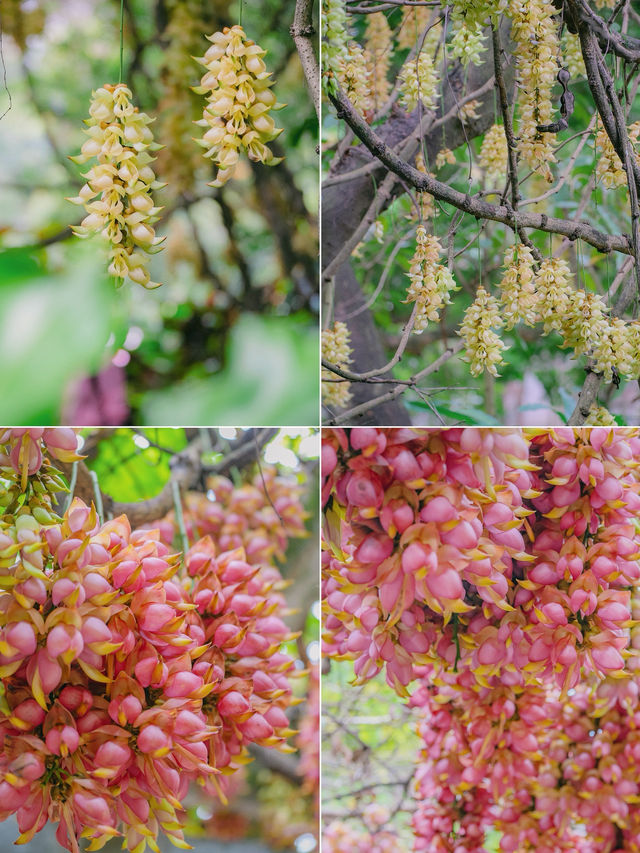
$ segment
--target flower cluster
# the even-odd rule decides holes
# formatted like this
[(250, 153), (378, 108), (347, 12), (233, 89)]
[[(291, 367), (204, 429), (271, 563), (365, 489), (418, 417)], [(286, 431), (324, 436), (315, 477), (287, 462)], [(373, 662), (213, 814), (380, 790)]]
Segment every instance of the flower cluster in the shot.
[(579, 36), (566, 30), (563, 34), (562, 41), (562, 47), (564, 59), (564, 63), (568, 70), (572, 78), (579, 77), (586, 77), (586, 71), (583, 58)]
[(413, 331), (420, 334), (427, 326), (429, 321), (438, 321), (439, 313), (443, 306), (451, 303), (449, 293), (458, 289), (451, 273), (448, 268), (437, 261), (443, 250), (437, 237), (428, 234), (424, 225), (418, 225), (416, 229), (416, 247), (408, 274), (410, 281), (406, 302), (417, 302), (417, 309)]
[(432, 59), (427, 52), (423, 51), (417, 56), (407, 60), (400, 71), (399, 80), (400, 103), (404, 106), (407, 112), (412, 112), (420, 102), (426, 110), (433, 110), (437, 97), (438, 76)]
[(508, 147), (503, 125), (494, 124), (484, 135), (480, 151), (479, 160), (480, 165), (484, 169), (489, 180), (495, 182), (500, 179), (504, 179), (507, 172), (508, 158)]
[(379, 109), (386, 101), (390, 93), (390, 84), (388, 78), (388, 73), (391, 56), (392, 32), (387, 20), (386, 15), (382, 12), (376, 12), (367, 16), (367, 23), (365, 33), (365, 55), (371, 76), (372, 97), (375, 109)]
[[(352, 349), (350, 345), (350, 335), (347, 325), (341, 321), (335, 321), (332, 329), (326, 329), (322, 331), (322, 358), (339, 367), (347, 367), (351, 362)], [(348, 381), (332, 381), (338, 378), (327, 369), (322, 368), (322, 398), (326, 406), (344, 408), (351, 399), (351, 394)]]
[(520, 322), (532, 327), (537, 321), (537, 298), (535, 280), (534, 258), (531, 249), (522, 243), (507, 249), (504, 260), (505, 272), (500, 282), (501, 302), (506, 330), (511, 329), (516, 323)]
[(323, 497), (325, 502), (324, 603), (324, 643), (327, 654), (353, 659), (357, 681), (362, 682), (384, 669), (388, 683), (409, 700), (420, 715), (419, 731), (424, 743), (415, 777), (414, 849), (442, 853), (483, 853), (486, 829), (497, 829), (503, 853), (593, 853), (635, 849), (640, 838), (636, 809), (640, 791), (637, 701), (640, 694), (640, 595), (640, 531), (636, 519), (640, 503), (640, 435), (637, 429), (599, 427), (516, 430), (454, 429), (387, 430), (367, 428), (326, 432), (323, 449)]
[(342, 61), (346, 59), (349, 34), (347, 22), (347, 17), (344, 0), (322, 0), (321, 20), (323, 45), (322, 50), (323, 82), (330, 91), (335, 91), (336, 82), (339, 78)]
[(485, 370), (494, 376), (498, 375), (497, 368), (503, 361), (502, 351), (507, 348), (500, 337), (493, 329), (500, 328), (504, 325), (497, 299), (486, 291), (481, 285), (477, 290), (475, 300), (465, 312), (463, 321), (458, 332), (465, 342), (465, 354), (464, 359), (470, 363), (470, 371), (473, 376), (478, 376)]
[[(596, 135), (596, 150), (598, 154), (598, 160), (596, 166), (596, 175), (606, 188), (613, 189), (627, 184), (627, 175), (622, 163), (605, 129), (601, 128)], [(640, 165), (640, 153), (636, 150), (640, 144), (640, 122), (636, 122), (627, 129), (631, 143), (636, 164)]]
[[(430, 11), (428, 7), (415, 6), (417, 7), (404, 6), (402, 12), (402, 21), (400, 30), (397, 36), (397, 44), (400, 49), (411, 49), (416, 43), (428, 25), (430, 17)], [(442, 29), (440, 23), (429, 30), (427, 37), (432, 43), (428, 46), (426, 44), (422, 47), (432, 54), (433, 41), (437, 35), (438, 42), (442, 35)]]
[(161, 73), (162, 93), (158, 105), (159, 134), (164, 143), (164, 148), (158, 152), (158, 171), (166, 179), (169, 190), (177, 196), (193, 188), (196, 174), (202, 165), (202, 158), (197, 146), (193, 145), (193, 123), (199, 116), (199, 99), (185, 87), (185, 82), (193, 77), (193, 65), (192, 56), (197, 50), (206, 27), (202, 12), (202, 4), (197, 0), (172, 0), (168, 5), (169, 21), (162, 37), (167, 41)]
[(345, 55), (340, 61), (338, 75), (341, 84), (356, 110), (364, 114), (369, 113), (373, 107), (370, 73), (362, 47), (356, 41), (350, 41)]
[(512, 19), (512, 32), (515, 43), (515, 53), (517, 60), (517, 73), (520, 86), (519, 103), (519, 122), (518, 133), (520, 153), (527, 166), (543, 175), (549, 181), (553, 180), (549, 164), (555, 162), (553, 147), (554, 133), (540, 133), (537, 126), (550, 124), (553, 120), (554, 109), (551, 96), (557, 72), (557, 59), (560, 48), (554, 16), (555, 10), (552, 3), (547, 0), (529, 0), (525, 4), (519, 0), (510, 0), (509, 13)]
[(155, 206), (151, 192), (165, 185), (158, 182), (150, 165), (154, 159), (149, 153), (158, 149), (149, 126), (153, 120), (131, 103), (132, 93), (124, 84), (105, 85), (92, 94), (87, 134), (89, 138), (82, 146), (80, 155), (69, 158), (81, 165), (96, 157), (97, 162), (84, 176), (87, 180), (76, 197), (68, 200), (85, 208), (88, 215), (73, 230), (76, 235), (84, 238), (100, 231), (110, 245), (109, 274), (120, 280), (127, 278), (148, 289), (161, 286), (151, 280), (148, 269), (149, 255), (158, 250), (163, 238), (156, 237), (153, 225), (161, 208)]
[[(257, 547), (250, 564), (242, 547), (225, 549), (208, 537), (197, 541), (182, 561), (161, 539), (158, 530), (132, 530), (125, 515), (101, 525), (94, 510), (75, 498), (61, 519), (53, 511), (53, 495), (64, 490), (64, 482), (51, 460), (72, 461), (78, 458), (74, 431), (31, 429), (0, 432), (1, 518), (0, 530), (0, 728), (1, 820), (16, 813), (22, 843), (28, 842), (49, 820), (58, 824), (56, 837), (63, 848), (79, 853), (78, 838), (87, 838), (93, 850), (119, 835), (126, 850), (157, 849), (155, 838), (162, 829), (178, 847), (186, 847), (178, 815), (191, 780), (224, 798), (229, 774), (249, 761), (248, 746), (254, 744), (290, 751), (288, 708), (299, 700), (293, 697), (291, 679), (298, 674), (292, 658), (280, 650), (293, 636), (282, 619), (285, 609), (282, 578), (274, 566), (257, 562), (280, 551), (281, 543)], [(281, 511), (295, 535), (302, 520), (273, 486)], [(254, 499), (251, 517), (260, 514)], [(228, 525), (238, 526), (229, 513)]]
[[(188, 538), (193, 541), (210, 536), (224, 552), (244, 548), (246, 561), (255, 564), (283, 561), (289, 540), (306, 536), (305, 522), (307, 517), (302, 501), (304, 484), (295, 477), (280, 474), (272, 466), (264, 466), (251, 480), (235, 486), (227, 477), (217, 475), (207, 480), (207, 495), (197, 492), (187, 492), (183, 498), (183, 518)], [(161, 538), (167, 545), (174, 545), (178, 541), (179, 529), (173, 510), (150, 526), (159, 529)]]
[(45, 11), (38, 0), (24, 8), (21, 0), (4, 0), (2, 10), (2, 25), (3, 35), (11, 36), (23, 51), (30, 36), (41, 34), (44, 27), (46, 19)]
[(204, 57), (196, 60), (207, 69), (199, 85), (193, 90), (208, 97), (203, 116), (198, 124), (207, 129), (202, 139), (198, 141), (206, 151), (204, 156), (211, 159), (217, 170), (216, 178), (208, 185), (218, 187), (225, 184), (234, 174), (242, 151), (246, 152), (250, 160), (272, 166), (282, 161), (275, 156), (267, 144), (279, 136), (282, 130), (276, 127), (271, 111), (279, 108), (271, 88), (274, 84), (263, 60), (266, 51), (246, 37), (242, 26), (236, 25), (207, 37), (212, 43)]

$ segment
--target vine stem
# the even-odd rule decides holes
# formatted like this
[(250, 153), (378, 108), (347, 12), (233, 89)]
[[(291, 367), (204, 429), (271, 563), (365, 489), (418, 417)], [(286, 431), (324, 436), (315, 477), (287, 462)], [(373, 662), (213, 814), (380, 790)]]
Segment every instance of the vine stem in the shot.
[(99, 523), (104, 524), (104, 512), (102, 494), (100, 489), (98, 475), (94, 470), (90, 470), (90, 477), (93, 485), (95, 504), (96, 511), (98, 516)]
[(171, 481), (171, 487), (176, 521), (178, 525), (183, 553), (183, 559), (185, 559), (189, 547), (189, 543), (184, 518), (180, 487), (179, 482), (175, 479)]
[(122, 83), (123, 81), (123, 77), (124, 63), (123, 59), (124, 53), (124, 0), (121, 0), (120, 17), (120, 65), (119, 82)]
[(244, 4), (243, 0), (239, 0), (239, 25), (243, 27), (243, 8)]

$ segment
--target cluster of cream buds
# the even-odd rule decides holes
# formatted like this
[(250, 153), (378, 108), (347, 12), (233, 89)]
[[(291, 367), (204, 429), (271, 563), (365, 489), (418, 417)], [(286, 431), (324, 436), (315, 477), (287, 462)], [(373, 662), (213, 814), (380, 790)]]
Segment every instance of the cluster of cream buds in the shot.
[(85, 207), (88, 215), (73, 230), (77, 236), (86, 237), (100, 231), (110, 244), (109, 274), (121, 280), (127, 278), (150, 290), (161, 285), (150, 280), (148, 269), (149, 255), (157, 251), (164, 238), (156, 237), (153, 225), (161, 209), (155, 206), (151, 192), (165, 185), (158, 182), (150, 165), (154, 159), (149, 152), (159, 150), (149, 126), (153, 120), (131, 103), (132, 92), (123, 84), (104, 86), (93, 93), (87, 132), (89, 139), (82, 145), (81, 154), (70, 159), (81, 165), (96, 157), (97, 162), (84, 176), (87, 180), (77, 197), (68, 200)]
[[(301, 538), (307, 535), (305, 524), (307, 517), (302, 501), (305, 483), (294, 476), (281, 475), (273, 466), (263, 466), (262, 471), (243, 484), (235, 485), (228, 478), (218, 475), (207, 480), (208, 494), (189, 492), (183, 496), (183, 513), (187, 537), (193, 541), (209, 535), (223, 552), (244, 547), (246, 561), (252, 564), (270, 563), (274, 560), (283, 561), (290, 538)], [(165, 518), (150, 525), (159, 529), (162, 540), (169, 546), (179, 541), (179, 528), (172, 509)]]
[(420, 102), (425, 109), (430, 110), (434, 108), (437, 98), (438, 75), (432, 58), (426, 51), (421, 51), (418, 56), (409, 58), (404, 64), (399, 75), (400, 86), (399, 84), (400, 102), (407, 112), (413, 112)]
[(192, 56), (197, 50), (206, 27), (202, 14), (203, 7), (200, 0), (174, 0), (167, 4), (169, 21), (163, 35), (166, 46), (163, 52), (163, 62), (160, 74), (162, 94), (158, 103), (159, 135), (165, 144), (163, 149), (158, 154), (158, 171), (166, 178), (170, 192), (177, 196), (192, 189), (196, 174), (203, 164), (199, 149), (192, 144), (193, 136), (193, 121), (199, 116), (199, 98), (185, 90), (185, 81), (193, 77), (193, 65)]
[(3, 34), (12, 37), (18, 46), (24, 51), (29, 37), (40, 34), (45, 26), (46, 14), (40, 2), (35, 2), (23, 7), (21, 0), (7, 0), (3, 3), (2, 14), (2, 26)]
[(494, 328), (500, 328), (505, 324), (500, 312), (500, 307), (497, 299), (486, 291), (481, 285), (477, 290), (475, 300), (465, 311), (464, 318), (458, 333), (464, 340), (465, 350), (464, 360), (470, 362), (470, 371), (473, 376), (478, 376), (485, 370), (494, 376), (498, 376), (497, 367), (504, 362), (502, 353), (506, 346)]
[(373, 107), (371, 88), (370, 72), (368, 68), (362, 47), (356, 41), (350, 41), (345, 54), (339, 62), (338, 77), (340, 83), (356, 110), (365, 115), (371, 111)]
[(479, 158), (479, 162), (481, 166), (485, 171), (488, 179), (494, 182), (500, 179), (504, 179), (507, 172), (508, 160), (508, 147), (503, 125), (494, 124), (485, 134), (482, 141)]
[(586, 71), (582, 54), (581, 45), (579, 36), (566, 30), (563, 34), (562, 39), (562, 50), (564, 59), (564, 63), (572, 78), (579, 77), (586, 77)]
[[(428, 7), (417, 7), (403, 6), (402, 21), (397, 38), (397, 46), (402, 49), (410, 49), (415, 46), (422, 34), (429, 24), (431, 14)], [(429, 30), (423, 48), (432, 55), (437, 35), (438, 42), (442, 35), (442, 25), (438, 24)]]
[[(328, 328), (323, 330), (321, 340), (322, 358), (341, 368), (347, 367), (351, 362), (352, 349), (350, 345), (350, 334), (346, 323), (336, 320), (332, 329)], [(322, 368), (322, 398), (324, 404), (331, 407), (343, 408), (351, 401), (350, 383), (346, 381), (331, 381), (339, 378), (328, 369)]]
[(459, 120), (464, 124), (469, 123), (470, 121), (479, 119), (480, 117), (477, 112), (477, 110), (481, 105), (480, 101), (473, 99), (460, 105), (458, 112)]
[(501, 295), (500, 299), (506, 329), (510, 329), (520, 321), (529, 326), (535, 325), (537, 318), (537, 300), (535, 280), (534, 258), (531, 249), (522, 243), (507, 249), (504, 260), (505, 272), (499, 284)]
[(347, 55), (347, 49), (349, 38), (346, 9), (344, 0), (322, 0), (321, 24), (322, 28), (322, 57), (323, 81), (330, 92), (335, 92), (336, 82), (339, 78), (341, 66)]
[(441, 308), (451, 302), (450, 293), (458, 289), (449, 268), (437, 262), (442, 250), (438, 239), (433, 235), (428, 235), (424, 225), (418, 225), (416, 231), (416, 247), (408, 274), (410, 281), (406, 302), (417, 302), (417, 309), (413, 331), (420, 334), (427, 326), (429, 321), (438, 321)]
[[(293, 696), (291, 679), (305, 673), (296, 669), (294, 660), (282, 650), (283, 644), (299, 636), (289, 630), (281, 617), (287, 613), (281, 591), (285, 585), (278, 571), (272, 566), (251, 565), (246, 561), (243, 549), (219, 553), (211, 537), (204, 537), (188, 551), (185, 559), (188, 575), (193, 580), (187, 594), (197, 610), (197, 625), (202, 628), (208, 646), (194, 665), (194, 672), (202, 675), (211, 689), (203, 703), (203, 711), (210, 725), (216, 728), (217, 736), (208, 741), (210, 763), (227, 775), (249, 761), (247, 747), (252, 743), (290, 753), (295, 750), (285, 742), (293, 733), (286, 712), (289, 707), (299, 701)], [(225, 799), (224, 782), (213, 775), (205, 783), (209, 789)]]
[(456, 161), (454, 152), (448, 148), (442, 148), (438, 153), (436, 157), (435, 166), (436, 169), (440, 169), (445, 165), (455, 165)]
[(470, 64), (477, 65), (481, 63), (486, 47), (484, 34), (481, 26), (470, 26), (463, 20), (461, 21), (455, 21), (455, 31), (449, 46), (449, 56), (459, 59), (463, 66), (466, 67)]
[[(427, 192), (417, 192), (416, 196), (418, 211), (413, 206), (408, 218), (415, 222), (416, 218), (420, 222), (428, 221), (433, 217), (434, 211), (434, 198)], [(425, 163), (423, 153), (419, 152), (416, 157), (415, 164), (416, 169), (424, 174), (430, 174), (433, 178), (433, 173), (428, 172)]]
[(204, 57), (196, 60), (207, 69), (195, 93), (208, 95), (203, 117), (197, 124), (207, 129), (202, 139), (197, 141), (206, 149), (205, 157), (210, 158), (218, 171), (210, 186), (221, 187), (235, 174), (241, 151), (246, 152), (250, 160), (272, 166), (282, 161), (275, 157), (267, 144), (278, 137), (283, 130), (277, 128), (270, 112), (280, 107), (271, 89), (273, 82), (263, 60), (266, 51), (247, 38), (242, 27), (236, 25), (207, 37), (212, 43)]
[(177, 560), (151, 531), (133, 533), (125, 516), (100, 526), (94, 510), (75, 498), (60, 525), (49, 526), (39, 536), (44, 569), (25, 578), (17, 571), (0, 597), (0, 671), (7, 705), (0, 716), (3, 748), (0, 752), (3, 793), (0, 820), (16, 812), (22, 843), (31, 840), (47, 821), (58, 822), (57, 839), (63, 848), (78, 853), (78, 836), (88, 838), (95, 850), (114, 836), (122, 835), (125, 849), (142, 851), (163, 829), (179, 847), (186, 845), (176, 816), (190, 780), (217, 772), (207, 761), (207, 741), (217, 734), (202, 714), (202, 700), (213, 688), (192, 667), (207, 646), (202, 627), (188, 618), (193, 608), (174, 579)]
[(535, 281), (535, 286), (538, 296), (538, 321), (543, 323), (544, 333), (548, 334), (552, 331), (561, 329), (571, 302), (572, 287), (571, 282), (572, 276), (566, 261), (560, 258), (551, 258), (542, 260)]
[(392, 49), (392, 32), (384, 12), (376, 12), (367, 16), (367, 23), (365, 31), (365, 54), (371, 77), (372, 96), (375, 110), (379, 109), (388, 99), (391, 87), (388, 78), (388, 73)]
[(557, 58), (560, 48), (554, 16), (556, 10), (548, 0), (529, 0), (525, 4), (519, 0), (510, 0), (508, 12), (512, 20), (512, 36), (515, 42), (515, 51), (519, 84), (519, 122), (518, 133), (520, 153), (527, 166), (538, 172), (549, 181), (553, 180), (550, 165), (556, 160), (553, 150), (554, 134), (538, 132), (537, 126), (550, 124), (554, 119), (554, 108), (551, 96), (557, 73)]
[(609, 412), (607, 408), (601, 405), (595, 403), (591, 405), (586, 421), (587, 425), (598, 426), (616, 426), (617, 424), (613, 415)]
[[(596, 136), (596, 151), (598, 155), (598, 161), (596, 167), (596, 175), (606, 188), (615, 188), (627, 185), (627, 175), (622, 163), (605, 129), (601, 127)], [(632, 145), (633, 154), (636, 163), (640, 166), (640, 154), (637, 149), (640, 142), (640, 122), (636, 122), (628, 128), (629, 139)]]

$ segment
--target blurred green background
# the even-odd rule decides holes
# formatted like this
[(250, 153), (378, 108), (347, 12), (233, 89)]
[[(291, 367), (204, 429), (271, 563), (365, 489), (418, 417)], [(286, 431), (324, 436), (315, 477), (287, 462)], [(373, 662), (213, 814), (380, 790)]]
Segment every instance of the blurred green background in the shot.
[(273, 147), (285, 162), (274, 168), (244, 163), (233, 180), (220, 190), (207, 187), (213, 170), (191, 138), (202, 134), (191, 122), (201, 116), (205, 100), (191, 92), (204, 70), (190, 56), (202, 56), (209, 43), (204, 36), (239, 21), (239, 3), (226, 0), (129, 0), (125, 1), (124, 77), (139, 108), (156, 117), (154, 136), (165, 145), (153, 167), (168, 188), (156, 192), (157, 203), (165, 207), (156, 231), (167, 238), (162, 252), (152, 258), (152, 278), (164, 285), (152, 293), (128, 282), (118, 291), (106, 273), (106, 251), (100, 236), (85, 242), (73, 237), (68, 226), (81, 220), (82, 211), (64, 199), (78, 194), (84, 170), (66, 159), (80, 150), (92, 89), (118, 80), (120, 0), (1, 0), (0, 17), (6, 84), (0, 87), (0, 135), (0, 414), (9, 423), (142, 424), (316, 423), (318, 403), (317, 271), (317, 122), (289, 30), (296, 0), (244, 2), (243, 23), (247, 35), (265, 48), (278, 100), (287, 106), (275, 115), (284, 132)]

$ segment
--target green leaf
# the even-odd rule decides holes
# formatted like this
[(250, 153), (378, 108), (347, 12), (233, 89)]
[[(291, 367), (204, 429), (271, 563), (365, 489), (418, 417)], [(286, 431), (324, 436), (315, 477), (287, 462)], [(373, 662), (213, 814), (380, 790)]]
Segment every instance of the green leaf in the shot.
[(95, 371), (100, 367), (109, 333), (113, 288), (105, 276), (102, 257), (93, 250), (74, 250), (75, 262), (67, 267), (68, 273), (50, 275), (38, 265), (28, 250), (9, 251), (0, 255), (0, 279), (4, 283), (0, 290), (0, 361), (3, 371), (0, 411), (3, 421), (23, 424), (54, 423), (59, 421), (61, 403), (69, 383), (73, 379)]
[(295, 318), (263, 318), (248, 314), (239, 320), (232, 332), (225, 370), (211, 378), (193, 377), (164, 390), (145, 394), (141, 407), (145, 422), (154, 423), (204, 425), (233, 425), (251, 423), (266, 425), (281, 425), (285, 423), (300, 425), (313, 425), (318, 418), (318, 329)]

